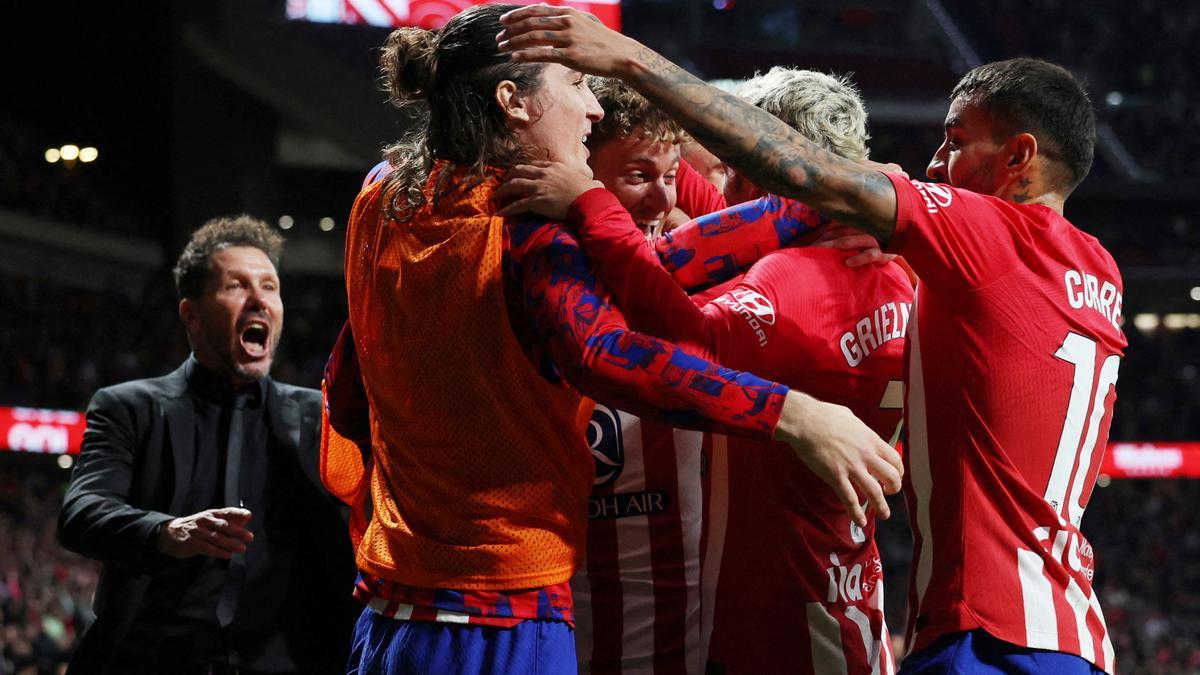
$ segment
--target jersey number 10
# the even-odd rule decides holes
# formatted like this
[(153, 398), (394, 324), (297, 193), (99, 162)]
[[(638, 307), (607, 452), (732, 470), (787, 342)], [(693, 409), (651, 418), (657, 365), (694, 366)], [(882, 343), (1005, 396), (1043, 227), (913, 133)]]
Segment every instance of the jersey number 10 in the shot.
[[(1085, 508), (1081, 503), (1084, 486), (1104, 416), (1110, 412), (1106, 407), (1109, 388), (1116, 385), (1120, 360), (1117, 354), (1108, 355), (1096, 374), (1097, 343), (1094, 339), (1075, 333), (1069, 333), (1053, 356), (1073, 365), (1073, 383), (1063, 427), (1044, 498), (1063, 516), (1078, 528)], [(1066, 493), (1070, 486), (1071, 490), (1069, 501)]]

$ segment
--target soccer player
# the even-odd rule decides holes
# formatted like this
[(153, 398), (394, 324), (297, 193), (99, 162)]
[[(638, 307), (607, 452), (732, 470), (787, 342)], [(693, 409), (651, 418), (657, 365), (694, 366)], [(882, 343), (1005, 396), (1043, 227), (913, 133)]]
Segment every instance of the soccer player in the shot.
[[(711, 358), (758, 368), (781, 381), (846, 406), (883, 436), (894, 436), (900, 421), (903, 340), (913, 291), (905, 270), (894, 264), (853, 269), (844, 264), (850, 253), (822, 248), (791, 248), (767, 254), (711, 301), (693, 305), (661, 267), (613, 196), (597, 189), (576, 198), (578, 188), (554, 191), (563, 178), (556, 175), (539, 188), (541, 208), (553, 213), (556, 204), (571, 203), (572, 219), (607, 286), (611, 287), (633, 325), (702, 349)], [(708, 668), (737, 672), (768, 672), (784, 666), (796, 672), (890, 672), (893, 667), (883, 615), (881, 566), (873, 535), (874, 520), (862, 529), (848, 520), (835, 495), (809, 471), (790, 468), (785, 447), (715, 436), (708, 454), (711, 495), (706, 513), (706, 555), (703, 568), (704, 607)], [(749, 83), (769, 94), (780, 114), (828, 149), (860, 159), (866, 159), (866, 112), (849, 81), (814, 72), (777, 69)], [(785, 222), (807, 212), (801, 204), (773, 208), (786, 200), (767, 198), (684, 225), (670, 234), (671, 248), (699, 251), (675, 272), (685, 279), (713, 253), (705, 239), (730, 238), (736, 232), (765, 231), (772, 237), (795, 228)], [(788, 622), (755, 619), (799, 613)], [(809, 222), (820, 220), (808, 210)]]
[[(588, 506), (589, 527), (585, 562), (572, 580), (575, 602), (577, 655), (584, 672), (702, 672), (700, 580), (702, 509), (701, 469), (703, 433), (679, 429), (598, 403), (593, 411), (587, 438), (597, 470)], [(659, 233), (677, 201), (676, 182), (683, 132), (671, 119), (618, 79), (590, 78), (590, 84), (605, 115), (588, 136), (588, 163), (596, 180), (603, 183), (646, 236)]]
[(352, 666), (363, 672), (554, 672), (575, 667), (568, 581), (578, 560), (586, 527), (583, 515), (594, 466), (582, 442), (588, 407), (580, 391), (671, 422), (754, 436), (788, 438), (843, 496), (845, 507), (863, 521), (853, 488), (864, 490), (875, 507), (886, 509), (880, 484), (899, 483), (894, 451), (845, 411), (753, 376), (725, 369), (656, 339), (630, 332), (574, 239), (559, 224), (539, 218), (503, 219), (493, 200), (498, 170), (540, 154), (586, 171), (584, 140), (602, 114), (582, 75), (558, 65), (517, 65), (497, 51), (498, 16), (512, 6), (483, 5), (464, 10), (436, 34), (412, 28), (392, 32), (381, 59), (395, 102), (420, 102), (431, 113), (410, 140), (389, 152), (394, 171), (359, 195), (348, 223), (346, 277), (354, 347), (370, 408), (373, 514), (357, 550), (360, 596), (368, 605), (356, 628)]
[(1085, 672), (1114, 669), (1114, 656), (1093, 586), (1094, 558), (1079, 529), (1108, 436), (1119, 363), (1127, 342), (1121, 331), (1122, 278), (1104, 247), (1062, 217), (1065, 201), (1090, 170), (1095, 136), (1094, 113), (1084, 90), (1066, 69), (1035, 59), (1015, 59), (988, 64), (968, 72), (953, 90), (942, 143), (927, 168), (934, 185), (871, 170), (824, 151), (776, 119), (709, 86), (633, 40), (598, 26), (575, 10), (534, 5), (505, 15), (500, 44), (517, 62), (550, 61), (625, 80), (665, 110), (715, 154), (771, 192), (804, 200), (823, 213), (860, 224), (905, 257), (920, 279), (910, 331), (907, 363), (905, 487), (915, 542), (909, 628), (911, 652), (902, 669), (909, 672), (969, 671), (986, 662), (1005, 672)]

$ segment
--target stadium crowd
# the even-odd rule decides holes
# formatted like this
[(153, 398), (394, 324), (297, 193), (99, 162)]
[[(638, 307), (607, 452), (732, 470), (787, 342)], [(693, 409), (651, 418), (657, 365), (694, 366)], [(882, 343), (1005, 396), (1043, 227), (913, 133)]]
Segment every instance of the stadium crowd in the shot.
[(0, 548), (0, 673), (7, 675), (50, 675), (62, 672), (72, 648), (92, 618), (92, 603), (98, 579), (98, 564), (61, 549), (55, 535), (56, 519), (66, 481), (66, 473), (47, 457), (0, 453), (0, 540), (5, 543)]

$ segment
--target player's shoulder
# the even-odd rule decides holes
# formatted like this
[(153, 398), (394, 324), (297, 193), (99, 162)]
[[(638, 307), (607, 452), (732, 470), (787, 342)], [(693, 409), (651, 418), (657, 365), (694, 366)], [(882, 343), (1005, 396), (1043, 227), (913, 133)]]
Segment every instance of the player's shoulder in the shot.
[(1062, 226), (1062, 239), (1065, 246), (1069, 246), (1072, 252), (1078, 256), (1089, 259), (1098, 272), (1103, 272), (1119, 284), (1121, 280), (1119, 269), (1113, 256), (1096, 237), (1084, 231), (1060, 215)]
[[(912, 284), (903, 268), (895, 263), (851, 267), (846, 264), (847, 259), (858, 254), (858, 250), (844, 250), (821, 246), (787, 247), (767, 254), (755, 266), (778, 275), (792, 275), (799, 272), (817, 276), (834, 284), (855, 282), (856, 287), (865, 281), (876, 280), (887, 285), (898, 284), (911, 290)], [(814, 277), (810, 276), (806, 278), (810, 283)]]
[(387, 190), (387, 181), (379, 180), (364, 187), (355, 198), (351, 211), (348, 227), (352, 232), (371, 223), (380, 222), (385, 209), (385, 195), (393, 193)]
[(129, 404), (167, 398), (177, 398), (186, 394), (187, 386), (185, 366), (181, 366), (172, 372), (161, 376), (126, 381), (101, 388), (93, 395), (92, 405), (102, 405), (106, 403), (119, 402)]

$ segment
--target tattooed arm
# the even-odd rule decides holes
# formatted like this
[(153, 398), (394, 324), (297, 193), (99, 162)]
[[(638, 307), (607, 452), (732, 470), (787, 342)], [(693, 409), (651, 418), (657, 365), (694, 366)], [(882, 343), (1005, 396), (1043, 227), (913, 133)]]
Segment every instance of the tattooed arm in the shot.
[(825, 151), (772, 115), (703, 82), (645, 46), (603, 26), (590, 15), (570, 8), (533, 5), (509, 12), (500, 19), (506, 28), (498, 37), (501, 51), (511, 52), (513, 60), (558, 62), (581, 71), (623, 79), (680, 123), (704, 147), (769, 192), (803, 201), (824, 215), (860, 227), (886, 243), (895, 227), (896, 194), (886, 175)]

